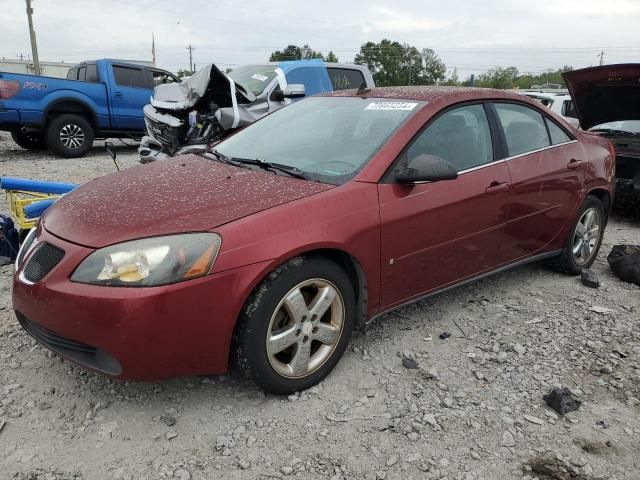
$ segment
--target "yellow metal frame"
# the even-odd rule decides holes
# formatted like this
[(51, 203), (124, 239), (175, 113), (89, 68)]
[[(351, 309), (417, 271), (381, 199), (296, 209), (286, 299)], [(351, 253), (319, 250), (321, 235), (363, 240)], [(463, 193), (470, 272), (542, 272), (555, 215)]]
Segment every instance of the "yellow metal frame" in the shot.
[(30, 229), (36, 225), (38, 219), (28, 219), (25, 215), (24, 208), (30, 204), (44, 200), (55, 199), (60, 198), (61, 195), (55, 195), (24, 191), (11, 190), (7, 190), (6, 193), (8, 200), (11, 214), (15, 220), (19, 229)]

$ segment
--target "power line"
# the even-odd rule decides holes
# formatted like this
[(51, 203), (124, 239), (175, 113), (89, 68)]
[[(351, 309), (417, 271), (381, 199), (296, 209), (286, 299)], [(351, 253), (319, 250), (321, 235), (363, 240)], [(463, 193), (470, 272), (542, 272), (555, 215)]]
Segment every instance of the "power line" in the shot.
[(195, 50), (195, 46), (194, 48), (190, 43), (186, 48), (189, 52), (190, 71), (192, 72), (194, 71), (193, 66), (193, 50)]
[(26, 0), (26, 10), (28, 21), (33, 59), (33, 69), (35, 75), (41, 75), (40, 63), (39, 62), (37, 46), (36, 37), (35, 31), (34, 31), (32, 18), (33, 10), (31, 6), (31, 0)]

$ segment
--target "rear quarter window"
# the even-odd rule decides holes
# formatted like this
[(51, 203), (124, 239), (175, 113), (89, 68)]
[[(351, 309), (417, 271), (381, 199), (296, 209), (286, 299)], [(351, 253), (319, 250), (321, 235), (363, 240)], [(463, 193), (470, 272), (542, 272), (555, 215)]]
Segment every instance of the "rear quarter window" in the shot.
[(365, 80), (363, 73), (359, 70), (343, 68), (329, 67), (327, 69), (333, 90), (358, 89)]

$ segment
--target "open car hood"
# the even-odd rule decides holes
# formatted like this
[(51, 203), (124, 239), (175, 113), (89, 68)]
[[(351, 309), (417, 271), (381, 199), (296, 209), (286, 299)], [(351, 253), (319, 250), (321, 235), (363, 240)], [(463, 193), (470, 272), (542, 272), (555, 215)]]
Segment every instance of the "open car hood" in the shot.
[(607, 122), (626, 120), (640, 120), (640, 64), (619, 64), (594, 67), (567, 72), (563, 76), (574, 102), (575, 108), (581, 127), (585, 130)]
[(227, 95), (229, 99), (228, 104), (218, 105), (221, 107), (232, 107), (231, 92), (232, 87), (235, 91), (234, 94), (244, 100), (244, 102), (253, 102), (257, 99), (251, 92), (247, 92), (242, 86), (237, 84), (215, 66), (216, 65), (210, 64), (196, 72), (195, 74), (182, 82), (159, 85), (154, 89), (154, 94), (151, 100), (151, 104), (155, 107), (166, 110), (181, 110), (193, 107), (204, 96), (208, 89), (214, 89)]

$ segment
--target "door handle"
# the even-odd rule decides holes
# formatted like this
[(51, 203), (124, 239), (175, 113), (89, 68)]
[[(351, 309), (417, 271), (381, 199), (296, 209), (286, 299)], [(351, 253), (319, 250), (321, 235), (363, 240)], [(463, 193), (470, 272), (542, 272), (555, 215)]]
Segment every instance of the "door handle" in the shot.
[(581, 160), (573, 159), (571, 159), (567, 166), (568, 169), (576, 169), (581, 166), (582, 162)]
[(509, 187), (509, 183), (505, 182), (501, 183), (496, 182), (492, 182), (489, 187), (486, 188), (485, 191), (488, 194), (498, 194), (502, 192), (508, 191)]
[(118, 98), (122, 98), (123, 96), (122, 92), (118, 91), (114, 92), (114, 97)]

